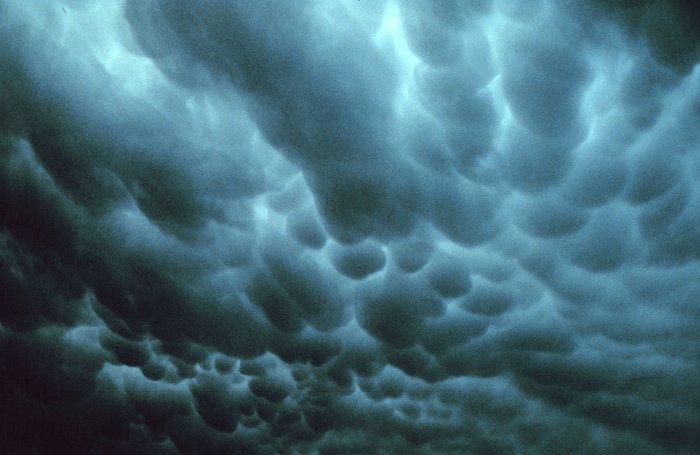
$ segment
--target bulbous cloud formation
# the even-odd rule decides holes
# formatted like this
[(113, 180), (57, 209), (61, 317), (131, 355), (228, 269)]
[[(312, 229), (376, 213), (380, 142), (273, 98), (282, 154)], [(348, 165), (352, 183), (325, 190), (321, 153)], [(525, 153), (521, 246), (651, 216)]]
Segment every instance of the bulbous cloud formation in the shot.
[(696, 453), (700, 448), (700, 211), (700, 21), (690, 2), (468, 1), (250, 1), (79, 0), (19, 2), (5, 0), (0, 2), (0, 436), (5, 453), (148, 453), (161, 454), (518, 453)]

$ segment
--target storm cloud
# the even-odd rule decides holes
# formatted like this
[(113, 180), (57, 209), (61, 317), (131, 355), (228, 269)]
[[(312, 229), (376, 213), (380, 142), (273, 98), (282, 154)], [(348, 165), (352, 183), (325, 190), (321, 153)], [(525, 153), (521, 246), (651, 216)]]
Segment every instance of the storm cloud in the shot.
[(318, 454), (697, 453), (700, 447), (700, 14), (688, 2), (327, 0), (291, 1), (38, 0), (33, 2), (0, 0), (0, 442), (6, 453)]

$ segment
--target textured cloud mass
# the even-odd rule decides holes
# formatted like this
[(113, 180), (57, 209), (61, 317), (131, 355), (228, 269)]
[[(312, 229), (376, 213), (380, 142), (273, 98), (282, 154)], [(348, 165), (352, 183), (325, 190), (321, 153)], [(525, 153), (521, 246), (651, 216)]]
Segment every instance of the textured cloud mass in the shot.
[(295, 454), (696, 453), (700, 450), (700, 18), (690, 2), (360, 0), (282, 1), (40, 0), (29, 2), (0, 0), (0, 437), (3, 453)]

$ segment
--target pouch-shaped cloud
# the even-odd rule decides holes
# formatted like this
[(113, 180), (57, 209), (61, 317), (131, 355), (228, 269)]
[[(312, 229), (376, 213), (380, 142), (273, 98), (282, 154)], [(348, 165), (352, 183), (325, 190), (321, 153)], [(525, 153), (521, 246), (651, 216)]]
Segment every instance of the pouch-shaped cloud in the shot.
[(697, 453), (700, 448), (700, 309), (700, 91), (699, 20), (690, 2), (422, 1), (74, 1), (0, 2), (0, 422), (0, 440), (6, 453), (257, 453)]

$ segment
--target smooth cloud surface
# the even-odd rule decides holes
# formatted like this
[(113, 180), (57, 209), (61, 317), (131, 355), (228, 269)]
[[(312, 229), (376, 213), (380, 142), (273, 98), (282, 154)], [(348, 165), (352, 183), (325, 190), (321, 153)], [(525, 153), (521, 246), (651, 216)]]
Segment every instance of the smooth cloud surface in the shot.
[(699, 15), (685, 2), (619, 2), (403, 1), (231, 2), (101, 1), (17, 2), (0, 1), (0, 290), (0, 437), (9, 453), (488, 453), (696, 453), (700, 446), (700, 100)]

